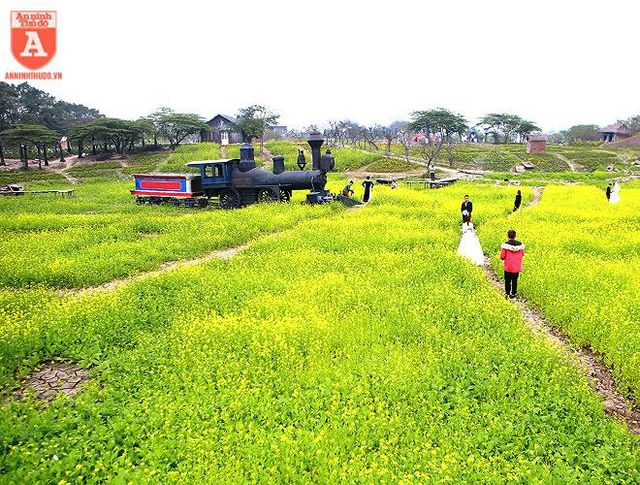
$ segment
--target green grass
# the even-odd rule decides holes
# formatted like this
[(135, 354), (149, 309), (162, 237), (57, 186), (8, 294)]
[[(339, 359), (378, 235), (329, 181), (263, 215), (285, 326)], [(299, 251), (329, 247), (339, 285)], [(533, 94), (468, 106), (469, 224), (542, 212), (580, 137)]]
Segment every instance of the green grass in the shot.
[[(483, 239), (491, 221), (502, 224), (512, 202), (512, 189), (460, 185), (433, 191), (379, 188), (373, 202), (361, 210), (326, 212), (322, 218), (304, 221), (277, 237), (265, 237), (237, 257), (180, 269), (106, 293), (49, 300), (44, 295), (42, 307), (23, 310), (19, 318), (0, 313), (0, 381), (12, 385), (14, 372), (23, 376), (33, 362), (52, 356), (72, 358), (91, 368), (92, 382), (71, 401), (61, 397), (46, 409), (29, 399), (3, 407), (0, 415), (1, 471), (6, 482), (174, 481), (179, 482), (418, 482), (487, 483), (520, 482), (564, 483), (635, 482), (640, 478), (639, 441), (607, 417), (587, 381), (565, 356), (526, 329), (518, 312), (487, 283), (482, 271), (454, 254), (459, 235), (458, 216), (460, 193), (469, 193), (478, 206), (477, 223)], [(255, 219), (261, 222), (272, 214), (257, 213)], [(290, 210), (302, 213), (307, 209), (295, 204)], [(229, 214), (242, 220), (243, 210)]]
[(419, 169), (424, 169), (424, 167), (416, 163), (405, 161), (407, 160), (402, 160), (386, 158), (382, 158), (366, 166), (366, 170), (369, 172), (385, 173), (389, 173), (411, 171)]

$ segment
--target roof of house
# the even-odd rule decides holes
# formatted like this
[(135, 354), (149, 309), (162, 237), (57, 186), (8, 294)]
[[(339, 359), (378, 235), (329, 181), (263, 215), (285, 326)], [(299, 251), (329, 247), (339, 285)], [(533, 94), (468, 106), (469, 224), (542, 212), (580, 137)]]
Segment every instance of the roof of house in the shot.
[(631, 131), (625, 124), (621, 123), (615, 123), (604, 127), (599, 130), (599, 133), (612, 133), (626, 135), (630, 135)]
[(535, 141), (547, 141), (547, 136), (543, 134), (530, 134), (528, 137), (528, 141), (530, 142)]
[(232, 123), (236, 123), (236, 119), (233, 117), (219, 113), (220, 114), (217, 114), (208, 121), (207, 120), (207, 125), (217, 118), (220, 117)]

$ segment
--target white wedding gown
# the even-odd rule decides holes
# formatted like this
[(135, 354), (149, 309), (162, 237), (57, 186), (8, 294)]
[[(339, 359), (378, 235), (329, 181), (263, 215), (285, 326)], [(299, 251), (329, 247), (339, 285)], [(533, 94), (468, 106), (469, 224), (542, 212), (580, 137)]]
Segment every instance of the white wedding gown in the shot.
[(619, 194), (620, 190), (620, 186), (618, 182), (615, 182), (614, 187), (612, 191), (609, 199), (610, 203), (615, 203), (620, 202), (621, 198)]
[(471, 260), (476, 265), (484, 265), (484, 254), (478, 237), (475, 232), (473, 224), (470, 222), (468, 223), (463, 223), (462, 228), (462, 234), (457, 252), (461, 255)]

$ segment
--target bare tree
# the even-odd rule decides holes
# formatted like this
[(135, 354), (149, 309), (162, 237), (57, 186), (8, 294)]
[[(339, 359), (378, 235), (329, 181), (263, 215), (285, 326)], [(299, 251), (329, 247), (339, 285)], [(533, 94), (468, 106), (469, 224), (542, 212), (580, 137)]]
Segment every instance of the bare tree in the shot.
[(410, 147), (414, 137), (415, 133), (410, 128), (408, 123), (403, 123), (398, 129), (397, 138), (403, 148), (406, 161), (409, 161)]

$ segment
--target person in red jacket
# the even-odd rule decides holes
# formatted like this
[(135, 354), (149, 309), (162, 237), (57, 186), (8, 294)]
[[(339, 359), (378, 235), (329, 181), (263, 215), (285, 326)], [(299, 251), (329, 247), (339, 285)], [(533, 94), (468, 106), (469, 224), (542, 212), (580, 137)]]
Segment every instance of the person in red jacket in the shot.
[(505, 294), (507, 298), (514, 299), (517, 293), (517, 285), (519, 273), (522, 271), (522, 262), (524, 254), (524, 244), (516, 240), (516, 230), (507, 231), (508, 241), (502, 244), (500, 258), (504, 263)]

